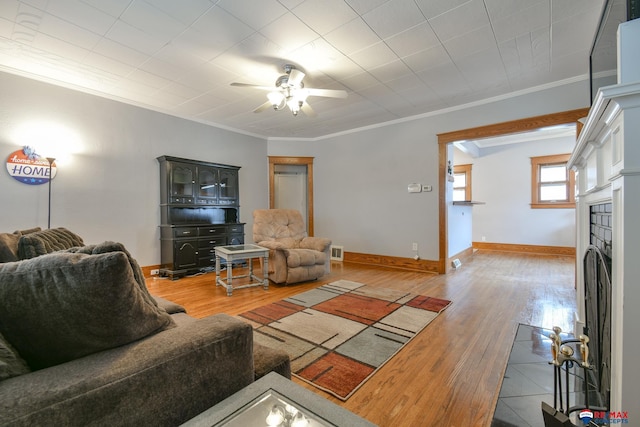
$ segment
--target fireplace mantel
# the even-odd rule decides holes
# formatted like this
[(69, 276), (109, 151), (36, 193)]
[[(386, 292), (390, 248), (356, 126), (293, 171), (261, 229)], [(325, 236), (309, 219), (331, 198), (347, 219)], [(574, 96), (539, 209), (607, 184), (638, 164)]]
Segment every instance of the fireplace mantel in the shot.
[(582, 333), (584, 325), (584, 277), (582, 257), (590, 243), (590, 210), (592, 206), (610, 202), (612, 207), (611, 320), (611, 386), (610, 411), (627, 411), (640, 421), (640, 371), (636, 362), (640, 353), (640, 309), (640, 220), (640, 127), (640, 81), (601, 88), (590, 111), (568, 164), (576, 173), (576, 264), (577, 298), (576, 333)]

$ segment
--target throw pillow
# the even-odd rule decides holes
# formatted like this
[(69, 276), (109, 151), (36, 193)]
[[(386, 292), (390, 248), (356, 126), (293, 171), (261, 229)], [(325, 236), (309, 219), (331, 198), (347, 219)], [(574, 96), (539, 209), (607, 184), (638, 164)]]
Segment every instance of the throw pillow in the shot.
[(19, 260), (18, 255), (18, 243), (21, 236), (19, 234), (11, 233), (0, 233), (0, 263), (13, 262)]
[(104, 243), (71, 248), (66, 251), (71, 252), (90, 254), (93, 255), (118, 251), (122, 252), (126, 255), (133, 272), (134, 278), (147, 302), (157, 306), (157, 302), (150, 294), (146, 286), (146, 282), (141, 268), (137, 262), (126, 249), (122, 243), (120, 243), (109, 241), (102, 242)]
[(68, 249), (72, 247), (85, 245), (81, 237), (65, 228), (61, 227), (59, 228), (43, 230), (24, 235), (20, 239), (18, 245), (18, 255), (20, 259), (28, 259), (61, 250)]
[(0, 265), (0, 331), (33, 370), (55, 365), (90, 354), (132, 342), (175, 325), (171, 317), (162, 309), (146, 300), (136, 282), (127, 255), (121, 251), (94, 255), (78, 253), (58, 252), (27, 260)]
[(30, 372), (29, 368), (26, 363), (9, 343), (4, 338), (0, 333), (0, 381)]
[(41, 231), (40, 227), (30, 229), (13, 231), (13, 233), (0, 233), (0, 263), (17, 261), (20, 259), (18, 255), (18, 246), (21, 236), (34, 232)]

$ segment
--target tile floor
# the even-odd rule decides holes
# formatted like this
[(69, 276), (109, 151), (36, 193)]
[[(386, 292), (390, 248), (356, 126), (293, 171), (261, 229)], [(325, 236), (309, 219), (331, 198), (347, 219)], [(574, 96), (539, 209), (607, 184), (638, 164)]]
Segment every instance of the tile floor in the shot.
[[(548, 363), (551, 359), (551, 341), (549, 337), (551, 330), (520, 324), (518, 330), (508, 362), (493, 420), (491, 427), (544, 427), (540, 403), (544, 401), (553, 406), (554, 402), (554, 382), (553, 367)], [(571, 405), (575, 405), (576, 393), (570, 393)], [(575, 425), (584, 425), (576, 417), (572, 416)], [(574, 377), (570, 381), (570, 390), (574, 389)], [(565, 341), (569, 336), (562, 332), (561, 337)]]

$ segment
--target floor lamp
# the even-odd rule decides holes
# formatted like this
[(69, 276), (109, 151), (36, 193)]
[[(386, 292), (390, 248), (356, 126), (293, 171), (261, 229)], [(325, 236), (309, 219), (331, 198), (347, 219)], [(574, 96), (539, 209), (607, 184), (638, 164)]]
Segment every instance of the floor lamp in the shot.
[(52, 165), (56, 158), (50, 157), (45, 158), (48, 160), (49, 164), (49, 170), (48, 191), (48, 223), (47, 228), (51, 229), (51, 194), (52, 184), (51, 182), (53, 177), (52, 174)]

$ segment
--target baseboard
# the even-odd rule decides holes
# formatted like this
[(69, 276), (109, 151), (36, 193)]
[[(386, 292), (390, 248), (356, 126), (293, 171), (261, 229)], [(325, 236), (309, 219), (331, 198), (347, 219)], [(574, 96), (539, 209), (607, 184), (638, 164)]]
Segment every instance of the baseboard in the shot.
[(155, 270), (160, 269), (160, 265), (154, 265), (150, 266), (141, 266), (142, 271), (145, 278), (149, 278), (154, 276), (151, 273), (152, 270)]
[(575, 257), (576, 253), (575, 247), (555, 246), (532, 245), (520, 244), (493, 243), (485, 242), (472, 242), (473, 249), (492, 250), (497, 251), (514, 252), (538, 254), (565, 256), (570, 256)]
[(434, 273), (439, 273), (439, 265), (438, 261), (424, 260), (415, 260), (412, 258), (408, 258), (369, 254), (349, 252), (344, 252), (344, 261), (348, 262), (387, 267), (415, 271)]
[(456, 269), (452, 266), (453, 260), (457, 259), (463, 263), (471, 256), (472, 256), (474, 252), (474, 247), (470, 247), (454, 255), (448, 259), (446, 264), (447, 272), (448, 272), (453, 269)]

